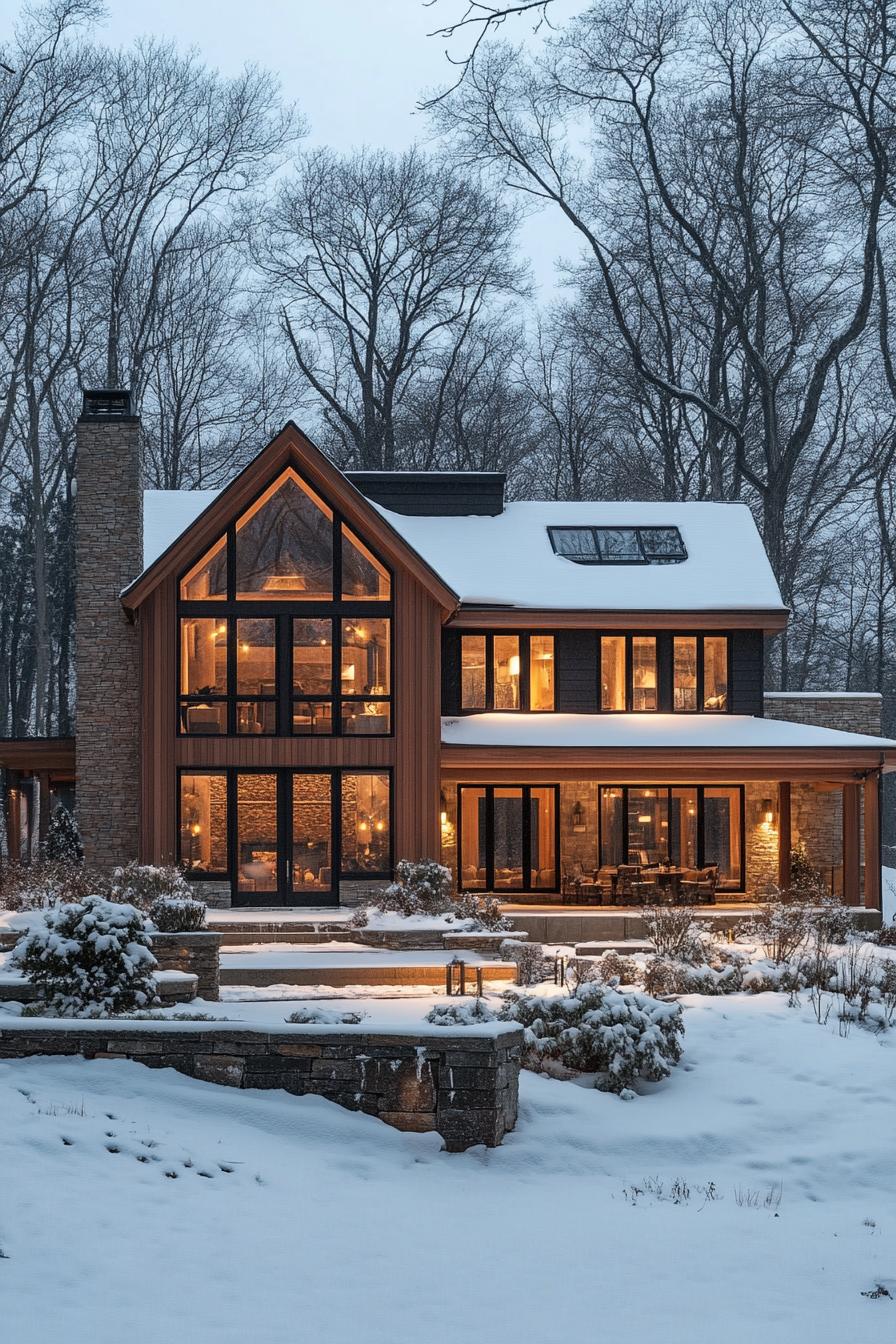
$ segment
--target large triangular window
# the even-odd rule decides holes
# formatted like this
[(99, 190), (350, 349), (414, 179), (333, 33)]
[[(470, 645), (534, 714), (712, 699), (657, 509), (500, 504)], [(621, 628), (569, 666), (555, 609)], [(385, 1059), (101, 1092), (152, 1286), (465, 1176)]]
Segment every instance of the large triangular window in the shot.
[(343, 523), (341, 556), (342, 568), (342, 596), (345, 601), (368, 599), (388, 601), (390, 597), (390, 578), (386, 569), (351, 530)]
[(187, 601), (224, 600), (227, 595), (227, 543), (225, 535), (219, 539), (187, 573), (180, 581), (180, 598)]
[(289, 467), (236, 522), (236, 599), (241, 600), (327, 601), (333, 599), (333, 512)]

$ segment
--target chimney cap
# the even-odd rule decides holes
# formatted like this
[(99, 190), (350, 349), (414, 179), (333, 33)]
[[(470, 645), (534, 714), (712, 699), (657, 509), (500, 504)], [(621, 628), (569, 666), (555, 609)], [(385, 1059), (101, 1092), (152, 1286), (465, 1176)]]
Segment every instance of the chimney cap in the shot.
[(132, 412), (130, 391), (126, 389), (106, 389), (90, 390), (82, 389), (83, 396), (81, 420), (136, 419)]

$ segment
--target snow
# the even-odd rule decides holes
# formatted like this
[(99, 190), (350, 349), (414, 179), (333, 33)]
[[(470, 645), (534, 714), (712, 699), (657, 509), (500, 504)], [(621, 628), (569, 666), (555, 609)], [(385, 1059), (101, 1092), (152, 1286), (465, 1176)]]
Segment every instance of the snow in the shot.
[(460, 918), (448, 912), (440, 915), (428, 914), (414, 914), (405, 916), (395, 911), (383, 910), (377, 907), (369, 907), (367, 913), (367, 921), (363, 928), (373, 932), (428, 932), (461, 933), (475, 930), (475, 920)]
[(144, 491), (143, 548), (144, 569), (149, 567), (198, 517), (215, 499), (220, 491), (214, 490), (158, 490), (150, 489)]
[(882, 694), (878, 692), (866, 691), (838, 691), (834, 690), (818, 691), (798, 690), (800, 691), (763, 691), (764, 699), (835, 699), (882, 700)]
[[(640, 611), (665, 610), (784, 610), (781, 597), (749, 507), (740, 503), (596, 502), (523, 501), (508, 504), (499, 516), (408, 516), (373, 505), (409, 545), (433, 568), (464, 602), (497, 604), (511, 607)], [(662, 565), (580, 565), (554, 554), (547, 526), (607, 526), (678, 526), (688, 554), (687, 561)], [(144, 491), (144, 568), (148, 568), (217, 496), (216, 490), (172, 491)]]
[[(492, 604), (522, 608), (588, 609), (608, 611), (784, 610), (780, 593), (750, 510), (743, 503), (578, 501), (573, 502), (529, 501), (509, 503), (498, 516), (406, 516), (375, 505), (388, 522), (467, 604)], [(674, 564), (582, 565), (554, 554), (547, 530), (548, 526), (677, 526), (689, 557)]]
[(882, 920), (884, 924), (892, 923), (896, 918), (896, 868), (882, 867)]
[(480, 713), (442, 720), (442, 741), (444, 745), (509, 747), (652, 748), (813, 748), (896, 749), (896, 741), (787, 721), (732, 714), (545, 714), (517, 712), (513, 713)]
[(221, 910), (213, 909), (208, 910), (207, 922), (210, 928), (231, 923), (267, 925), (278, 925), (291, 923), (316, 925), (349, 922), (356, 911), (350, 908), (326, 907), (293, 909), (284, 907), (264, 908), (253, 907)]
[[(288, 950), (288, 945), (276, 943), (240, 945), (223, 949), (221, 953), (221, 968), (230, 971), (240, 969), (306, 969), (325, 966), (361, 968), (380, 967), (385, 965), (408, 966), (432, 966), (445, 965), (458, 958), (457, 950), (405, 951), (383, 950), (350, 944), (338, 944), (338, 950), (332, 950), (332, 945), (323, 950), (318, 946), (302, 947), (300, 951)], [(493, 966), (495, 962), (481, 956), (474, 951), (464, 951), (464, 960), (468, 966)]]
[[(386, 1344), (399, 1338), (445, 1344), (470, 1331), (493, 1344), (548, 1344), (561, 1336), (699, 1344), (797, 1341), (826, 1344), (889, 1338), (896, 1304), (862, 1297), (880, 1282), (896, 1295), (896, 1168), (892, 1161), (896, 1037), (816, 1025), (807, 1003), (792, 1009), (783, 994), (685, 1000), (685, 1058), (669, 1079), (630, 1102), (572, 1084), (523, 1073), (519, 1125), (500, 1148), (447, 1156), (435, 1136), (405, 1134), (316, 1098), (222, 1088), (126, 1061), (34, 1060), (0, 1062), (0, 1168), (4, 1173), (0, 1234), (4, 1337), (18, 1344), (118, 1344), (124, 1333), (137, 1344), (186, 1335), (196, 1344), (292, 1344), (298, 1338), (335, 1344)], [(421, 1021), (433, 999), (400, 1003), (405, 1025), (412, 1010)], [(282, 1019), (286, 1004), (265, 1006)]]

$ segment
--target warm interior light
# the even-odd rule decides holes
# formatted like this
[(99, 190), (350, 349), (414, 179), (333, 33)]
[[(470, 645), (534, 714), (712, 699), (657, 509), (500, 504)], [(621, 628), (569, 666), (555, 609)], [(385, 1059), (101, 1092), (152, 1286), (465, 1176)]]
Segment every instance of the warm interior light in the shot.
[(518, 677), (520, 673), (520, 656), (516, 654), (510, 657), (508, 664), (508, 672), (511, 677)]
[(641, 824), (649, 824), (652, 819), (651, 815), (647, 814), (643, 814), (638, 816), (638, 822)]
[(198, 823), (194, 823), (191, 829), (194, 836), (198, 836), (201, 832), (201, 825)]
[(375, 828), (378, 832), (382, 832), (384, 829), (384, 822), (379, 821), (375, 823)]
[(354, 663), (342, 668), (341, 679), (344, 681), (354, 681), (356, 676)]
[(250, 649), (250, 645), (246, 642), (242, 642), (240, 646), (242, 654), (248, 653)]
[(264, 578), (263, 590), (277, 592), (305, 591), (307, 585), (304, 576), (297, 574), (282, 574), (278, 575), (270, 575)]

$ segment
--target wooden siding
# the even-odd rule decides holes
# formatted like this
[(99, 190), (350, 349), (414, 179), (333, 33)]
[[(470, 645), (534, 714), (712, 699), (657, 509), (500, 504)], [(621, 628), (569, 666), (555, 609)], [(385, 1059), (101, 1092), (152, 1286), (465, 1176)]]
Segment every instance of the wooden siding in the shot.
[(146, 862), (171, 862), (175, 859), (177, 840), (176, 772), (179, 768), (252, 767), (387, 767), (393, 769), (393, 841), (395, 857), (431, 857), (439, 855), (440, 680), (440, 607), (413, 575), (398, 570), (394, 577), (395, 666), (393, 672), (394, 736), (381, 738), (321, 737), (178, 737), (177, 732), (177, 584), (172, 574), (154, 588), (139, 609), (144, 694), (141, 724), (141, 858)]
[(731, 709), (733, 713), (763, 716), (764, 666), (764, 652), (762, 631), (734, 631), (731, 640), (731, 666), (729, 670)]
[(751, 630), (775, 633), (785, 628), (788, 617), (787, 610), (721, 611), (647, 611), (631, 612), (595, 610), (557, 610), (484, 607), (462, 604), (451, 618), (450, 625), (460, 629), (546, 629), (661, 630)]
[(561, 630), (555, 636), (555, 662), (556, 708), (557, 712), (576, 713), (597, 712), (598, 664), (598, 637), (593, 630)]

